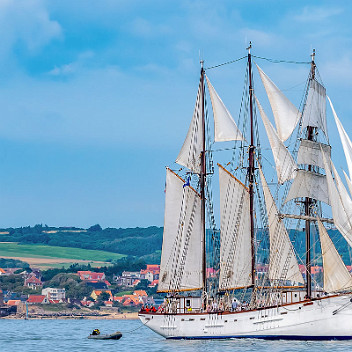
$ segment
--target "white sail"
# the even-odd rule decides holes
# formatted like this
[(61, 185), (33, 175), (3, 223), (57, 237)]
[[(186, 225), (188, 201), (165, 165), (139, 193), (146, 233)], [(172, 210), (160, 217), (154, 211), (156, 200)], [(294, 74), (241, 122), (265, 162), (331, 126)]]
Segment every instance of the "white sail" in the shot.
[(177, 163), (181, 165), (186, 167), (195, 173), (200, 173), (200, 162), (201, 152), (203, 148), (203, 134), (202, 115), (203, 111), (202, 100), (202, 84), (200, 83), (199, 85), (195, 107), (192, 120), (186, 137), (182, 147), (176, 160)]
[(311, 80), (307, 98), (303, 113), (302, 120), (302, 129), (308, 126), (320, 128), (328, 140), (328, 136), (326, 122), (326, 89), (319, 83), (315, 80)]
[(221, 236), (220, 251), (220, 266), (219, 289), (224, 290), (249, 286), (252, 282), (251, 257), (251, 233), (249, 213), (249, 194), (247, 188), (231, 174), (220, 165), (219, 166), (220, 192), (220, 203), (221, 223), (220, 232)]
[(323, 262), (324, 284), (324, 291), (329, 292), (334, 292), (352, 288), (352, 277), (349, 272), (342, 260), (327, 232), (323, 224), (318, 219), (318, 225), (321, 244), (322, 256)]
[(334, 223), (337, 228), (346, 240), (351, 247), (352, 245), (352, 202), (346, 191), (336, 170), (331, 160), (330, 161), (331, 167), (333, 168), (338, 187), (335, 184), (330, 171), (328, 167), (328, 161), (324, 154), (323, 155), (329, 194), (331, 200), (332, 216), (333, 214)]
[(346, 173), (347, 172), (343, 171), (346, 181), (346, 182), (348, 186), (349, 192), (350, 190), (350, 194), (352, 197), (352, 183), (350, 179)]
[(339, 119), (336, 113), (331, 101), (329, 97), (328, 98), (333, 114), (338, 130), (341, 141), (345, 155), (349, 173), (350, 180), (352, 177), (352, 143), (349, 137)]
[(257, 105), (259, 109), (269, 141), (275, 162), (278, 181), (281, 184), (288, 180), (293, 179), (295, 175), (296, 164), (292, 156), (283, 143), (269, 120), (266, 115), (258, 99), (256, 98)]
[(185, 186), (185, 181), (167, 167), (165, 204), (164, 227), (160, 273), (158, 290), (162, 292), (193, 290), (202, 288), (202, 270), (203, 246), (201, 216), (201, 202), (199, 194), (189, 186)]
[(297, 164), (304, 164), (317, 166), (324, 169), (324, 164), (323, 160), (322, 151), (330, 158), (331, 152), (331, 146), (326, 144), (321, 143), (309, 140), (303, 139), (300, 145), (297, 156)]
[(285, 141), (289, 138), (296, 126), (298, 122), (301, 115), (299, 111), (288, 99), (270, 79), (260, 68), (257, 64), (258, 70), (269, 100), (271, 106), (275, 121), (277, 132), (281, 141)]
[(327, 181), (325, 176), (314, 172), (303, 170), (296, 170), (296, 175), (286, 198), (285, 203), (290, 200), (303, 197), (307, 197), (311, 198), (316, 199), (330, 205), (330, 202)]
[(206, 79), (211, 100), (213, 110), (214, 122), (214, 138), (215, 142), (220, 142), (238, 140), (245, 140), (241, 132), (238, 128), (233, 119), (231, 115), (212, 85), (206, 75)]
[(260, 176), (263, 189), (266, 206), (268, 217), (270, 244), (269, 278), (271, 281), (282, 280), (289, 280), (296, 283), (304, 283), (302, 275), (300, 271), (294, 250), (288, 234), (282, 219), (280, 219), (276, 205), (268, 186), (261, 168), (259, 168)]

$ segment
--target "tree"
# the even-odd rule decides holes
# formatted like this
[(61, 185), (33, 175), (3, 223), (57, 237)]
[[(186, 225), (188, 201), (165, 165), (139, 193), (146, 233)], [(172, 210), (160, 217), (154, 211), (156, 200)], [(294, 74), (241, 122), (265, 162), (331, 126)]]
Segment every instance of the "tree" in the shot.
[(98, 297), (98, 302), (102, 302), (107, 301), (111, 298), (110, 297), (109, 293), (105, 292), (102, 292)]
[(95, 224), (97, 225), (94, 225), (89, 228), (88, 229), (89, 232), (95, 232), (102, 231), (102, 229), (100, 225), (99, 224)]

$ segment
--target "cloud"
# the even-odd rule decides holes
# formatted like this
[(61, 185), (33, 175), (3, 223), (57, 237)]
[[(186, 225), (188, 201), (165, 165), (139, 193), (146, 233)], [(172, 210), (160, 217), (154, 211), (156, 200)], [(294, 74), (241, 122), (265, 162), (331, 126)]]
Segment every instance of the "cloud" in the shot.
[(43, 1), (39, 0), (4, 0), (0, 2), (0, 35), (1, 33), (0, 49), (7, 51), (12, 50), (14, 46), (21, 44), (30, 52), (34, 52), (54, 39), (59, 39), (62, 35), (62, 31), (59, 23), (51, 19), (48, 12), (45, 7)]
[(170, 35), (172, 32), (171, 28), (164, 24), (155, 24), (143, 18), (137, 18), (132, 21), (132, 22), (130, 26), (131, 32), (135, 35), (139, 37), (148, 38), (152, 38), (159, 37), (165, 35)]
[(64, 64), (60, 66), (56, 66), (51, 70), (48, 73), (49, 77), (50, 76), (62, 77), (62, 76), (66, 77), (74, 74), (81, 70), (90, 62), (95, 58), (95, 55), (93, 51), (85, 51), (78, 55), (78, 57), (76, 61), (66, 64)]
[(295, 20), (301, 22), (321, 22), (331, 18), (342, 13), (344, 11), (340, 8), (332, 8), (316, 7), (312, 7), (308, 6), (303, 8), (302, 12), (294, 17)]

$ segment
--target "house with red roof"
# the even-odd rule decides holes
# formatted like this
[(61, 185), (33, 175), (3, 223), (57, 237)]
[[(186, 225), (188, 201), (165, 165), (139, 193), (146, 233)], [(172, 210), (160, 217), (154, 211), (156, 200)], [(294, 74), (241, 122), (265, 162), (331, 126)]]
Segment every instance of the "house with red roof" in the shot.
[(8, 300), (7, 302), (7, 306), (18, 306), (21, 302), (21, 300)]
[(105, 273), (94, 272), (90, 271), (78, 271), (77, 273), (82, 281), (86, 281), (87, 285), (97, 290), (104, 290), (108, 288), (108, 287), (112, 285), (107, 281), (105, 277)]
[(80, 301), (80, 304), (84, 307), (92, 307), (94, 306), (94, 302), (89, 300), (84, 300)]
[(24, 286), (28, 287), (35, 290), (40, 289), (41, 289), (43, 285), (42, 281), (35, 276), (33, 275), (32, 275), (25, 279)]
[(149, 287), (153, 288), (151, 287), (156, 287), (158, 285), (158, 281), (160, 280), (156, 279), (157, 280), (153, 280), (148, 286)]
[(82, 281), (104, 281), (105, 279), (105, 273), (101, 273), (89, 271), (78, 271), (77, 273)]
[(148, 295), (145, 290), (136, 290), (133, 292), (133, 296), (134, 295), (138, 297), (147, 297)]
[(140, 277), (141, 279), (145, 279), (151, 282), (152, 282), (159, 279), (160, 269), (160, 265), (152, 265), (148, 264), (146, 269), (140, 271)]
[(114, 297), (114, 301), (118, 302), (123, 304), (123, 306), (135, 306), (142, 305), (146, 303), (148, 299), (148, 295), (145, 290), (135, 290), (132, 295), (125, 295), (121, 297), (117, 297), (117, 296)]
[(141, 302), (138, 296), (132, 295), (124, 295), (123, 298), (124, 298), (123, 303), (122, 301), (123, 306), (136, 306), (144, 304)]
[(4, 269), (0, 268), (0, 275), (5, 275), (6, 273)]
[(29, 296), (27, 300), (28, 304), (49, 304), (49, 302), (48, 298), (44, 295), (29, 295)]

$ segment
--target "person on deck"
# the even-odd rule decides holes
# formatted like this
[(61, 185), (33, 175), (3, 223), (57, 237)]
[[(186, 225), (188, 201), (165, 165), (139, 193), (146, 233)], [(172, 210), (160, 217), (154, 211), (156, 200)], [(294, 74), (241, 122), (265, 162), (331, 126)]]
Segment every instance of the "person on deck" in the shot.
[(233, 299), (233, 301), (231, 307), (231, 308), (233, 312), (237, 310), (237, 305), (238, 307), (236, 299)]

